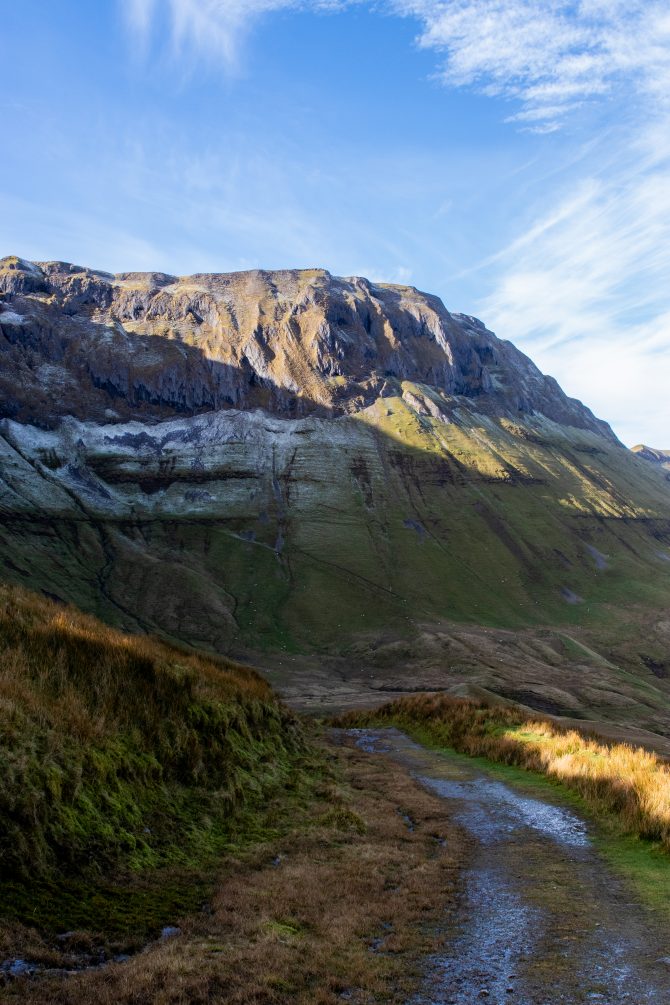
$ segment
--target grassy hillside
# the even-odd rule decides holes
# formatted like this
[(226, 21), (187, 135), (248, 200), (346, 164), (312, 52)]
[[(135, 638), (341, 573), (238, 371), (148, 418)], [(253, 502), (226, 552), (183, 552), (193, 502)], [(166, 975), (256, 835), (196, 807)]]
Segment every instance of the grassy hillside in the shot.
[[(226, 661), (214, 661), (171, 648), (152, 639), (124, 635), (75, 610), (4, 585), (0, 590), (0, 865), (1, 915), (48, 924), (51, 910), (60, 929), (84, 923), (80, 909), (111, 911), (90, 888), (119, 880), (161, 875), (159, 895), (168, 901), (176, 870), (186, 877), (254, 826), (253, 811), (287, 780), (305, 743), (297, 722), (254, 672)], [(89, 883), (85, 904), (77, 904), (77, 889)], [(113, 895), (122, 914), (125, 909), (118, 888)]]
[[(670, 490), (662, 472), (607, 437), (522, 412), (516, 421), (479, 414), (467, 399), (449, 399), (449, 420), (420, 412), (400, 394), (389, 394), (354, 415), (335, 419), (282, 419), (257, 412), (225, 411), (152, 425), (127, 424), (99, 427), (74, 421), (53, 432), (4, 423), (0, 431), (0, 547), (6, 579), (66, 600), (126, 630), (153, 633), (272, 668), (278, 688), (293, 687), (296, 662), (308, 661), (304, 692), (314, 694), (312, 674), (328, 671), (336, 687), (339, 674), (359, 665), (368, 679), (383, 665), (405, 672), (399, 686), (435, 689), (473, 683), (532, 705), (537, 681), (557, 687), (545, 710), (601, 717), (667, 731), (669, 681), (667, 600), (670, 593)], [(519, 675), (503, 631), (554, 632), (529, 671)], [(444, 644), (466, 625), (484, 629), (464, 660), (460, 640)], [(430, 387), (406, 381), (398, 388), (411, 400), (432, 402)], [(443, 678), (426, 684), (425, 669)], [(586, 661), (586, 673), (572, 673)]]
[[(472, 684), (471, 664), (427, 652), (426, 640), (462, 627), (553, 634), (544, 662), (524, 678), (490, 673), (476, 684), (523, 700), (559, 660), (568, 670), (575, 661), (561, 651), (565, 639), (593, 669), (581, 677), (615, 694), (622, 717), (646, 729), (667, 706), (670, 573), (670, 484), (663, 469), (624, 447), (609, 428), (509, 343), (498, 339), (474, 318), (448, 313), (439, 299), (409, 287), (338, 278), (321, 269), (173, 277), (156, 273), (110, 275), (64, 263), (33, 264), (10, 258), (0, 261), (0, 281), (5, 297), (0, 314), (0, 560), (3, 579), (67, 601), (124, 630), (148, 633), (271, 667), (283, 687), (300, 658), (342, 672), (364, 662), (368, 678), (397, 642), (404, 687), (414, 686), (417, 663), (460, 672), (459, 684)], [(569, 695), (550, 695), (551, 707), (583, 713), (604, 703), (571, 687)], [(620, 694), (621, 674), (631, 674), (646, 694)], [(507, 660), (493, 653), (494, 671)]]
[[(401, 767), (376, 764), (356, 748), (307, 741), (298, 723), (252, 670), (175, 649), (149, 638), (123, 635), (78, 611), (4, 585), (0, 591), (0, 999), (66, 1005), (231, 1002), (335, 1005), (351, 992), (364, 1002), (387, 1000), (401, 991), (409, 1000), (422, 976), (422, 961), (442, 943), (445, 906), (453, 901), (465, 844), (439, 799), (417, 788)], [(170, 939), (158, 936), (164, 925), (173, 926)], [(413, 819), (411, 833), (399, 808)]]
[[(7, 426), (0, 442), (0, 503), (3, 513), (0, 544), (8, 579), (55, 594), (126, 628), (158, 631), (218, 651), (244, 650), (337, 651), (358, 634), (402, 629), (409, 638), (416, 624), (438, 619), (513, 628), (533, 625), (616, 624), (633, 603), (660, 610), (670, 590), (670, 494), (663, 476), (624, 448), (589, 431), (562, 427), (536, 415), (516, 422), (484, 416), (459, 403), (450, 422), (419, 414), (400, 397), (388, 396), (349, 419), (286, 421), (251, 413), (224, 413), (146, 428), (77, 426), (55, 434)], [(428, 398), (430, 388), (405, 382), (405, 391)]]

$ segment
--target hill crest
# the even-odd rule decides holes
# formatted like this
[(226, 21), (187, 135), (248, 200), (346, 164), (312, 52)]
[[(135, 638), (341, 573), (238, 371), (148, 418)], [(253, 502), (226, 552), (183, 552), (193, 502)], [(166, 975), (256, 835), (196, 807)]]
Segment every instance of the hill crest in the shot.
[(260, 409), (284, 417), (316, 416), (333, 417), (359, 412), (378, 399), (404, 393), (403, 382), (418, 384), (426, 389), (409, 400), (419, 414), (441, 413), (447, 419), (462, 400), (484, 414), (510, 418), (537, 413), (559, 423), (593, 431), (613, 441), (613, 431), (580, 402), (567, 397), (553, 378), (543, 375), (525, 354), (493, 334), (477, 318), (448, 312), (440, 299), (407, 286), (373, 283), (360, 277), (338, 278), (321, 269), (202, 274), (179, 278), (156, 272), (109, 274), (60, 262), (30, 263), (11, 256), (0, 261), (0, 328), (3, 332), (0, 412), (6, 417), (53, 428), (64, 415), (99, 422), (158, 419), (227, 408)]

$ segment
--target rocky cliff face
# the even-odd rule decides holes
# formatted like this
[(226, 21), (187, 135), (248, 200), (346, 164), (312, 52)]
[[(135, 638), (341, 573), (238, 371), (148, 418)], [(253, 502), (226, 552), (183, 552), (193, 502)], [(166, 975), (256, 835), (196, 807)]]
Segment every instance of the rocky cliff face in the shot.
[[(452, 687), (470, 681), (546, 709), (596, 708), (647, 724), (669, 704), (668, 617), (649, 627), (646, 612), (665, 609), (670, 591), (670, 496), (658, 472), (621, 445), (609, 428), (516, 350), (471, 318), (449, 313), (437, 299), (408, 288), (333, 277), (321, 270), (213, 276), (108, 275), (59, 263), (35, 264), (4, 258), (0, 270), (0, 551), (4, 578), (74, 603), (126, 628), (158, 632), (183, 642), (257, 659), (321, 694), (357, 666), (368, 683), (393, 671), (394, 687)], [(574, 632), (589, 630), (608, 640), (604, 656)], [(639, 687), (618, 670), (618, 658), (642, 676)], [(535, 633), (513, 645), (503, 628)], [(315, 652), (326, 683), (315, 684)], [(470, 634), (456, 633), (455, 623), (474, 625)]]
[(0, 415), (53, 428), (64, 415), (100, 422), (145, 418), (158, 419), (228, 408), (261, 409), (281, 417), (335, 416), (360, 412), (378, 399), (401, 393), (403, 380), (424, 385), (428, 392), (415, 394), (411, 403), (419, 413), (448, 416), (463, 398), (485, 414), (513, 417), (538, 412), (557, 422), (597, 432), (611, 439), (611, 430), (580, 403), (567, 398), (553, 379), (545, 376), (510, 343), (499, 340), (475, 318), (449, 314), (439, 299), (407, 287), (373, 284), (361, 278), (339, 279), (322, 270), (197, 275), (179, 278), (156, 273), (110, 275), (62, 263), (30, 263), (8, 257), (0, 261), (0, 360)]
[(649, 447), (645, 445), (637, 445), (632, 448), (633, 452), (642, 459), (658, 466), (659, 470), (664, 470), (669, 473), (665, 476), (670, 480), (670, 450), (661, 450)]

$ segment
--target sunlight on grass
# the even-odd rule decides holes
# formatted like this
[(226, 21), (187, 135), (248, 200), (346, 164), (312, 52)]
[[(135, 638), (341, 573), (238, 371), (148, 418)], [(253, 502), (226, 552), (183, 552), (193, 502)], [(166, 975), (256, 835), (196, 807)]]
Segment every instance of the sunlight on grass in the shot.
[(576, 792), (594, 811), (614, 818), (623, 833), (659, 844), (664, 852), (670, 852), (670, 767), (654, 753), (625, 743), (610, 743), (573, 729), (565, 729), (550, 720), (529, 719), (519, 710), (440, 695), (423, 695), (401, 699), (369, 713), (354, 713), (340, 721), (345, 724), (370, 725), (394, 724), (412, 731), (419, 727), (435, 743), (471, 755), (540, 773)]
[[(125, 635), (86, 615), (17, 588), (0, 586), (0, 880), (3, 896), (1, 916), (50, 923), (56, 901), (60, 927), (84, 926), (96, 903), (89, 890), (110, 887), (100, 917), (111, 924), (117, 881), (128, 886), (127, 906), (148, 873), (155, 873), (159, 909), (166, 898), (181, 902), (185, 882), (197, 888), (201, 869), (244, 835), (252, 835), (266, 800), (301, 772), (296, 764), (309, 749), (298, 721), (276, 698), (258, 673), (234, 663), (171, 647), (153, 638)], [(87, 891), (65, 909), (65, 894), (70, 888)]]

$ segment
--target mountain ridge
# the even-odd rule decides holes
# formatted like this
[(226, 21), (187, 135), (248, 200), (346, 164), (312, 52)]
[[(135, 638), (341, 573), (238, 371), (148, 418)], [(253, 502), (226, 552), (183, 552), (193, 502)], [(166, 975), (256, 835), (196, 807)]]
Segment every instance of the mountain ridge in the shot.
[[(434, 388), (419, 407), (449, 410), (448, 397), (478, 398), (482, 411), (490, 405), (508, 415), (537, 411), (554, 420), (615, 435), (580, 402), (566, 397), (554, 379), (544, 375), (510, 343), (499, 339), (475, 317), (449, 313), (438, 298), (409, 287), (373, 283), (358, 277), (340, 279), (323, 270), (253, 271), (177, 278), (157, 273), (121, 273), (115, 276), (63, 263), (30, 263), (12, 257), (0, 260), (0, 326), (11, 348), (5, 344), (0, 404), (6, 417), (53, 424), (66, 414), (110, 422), (143, 416), (155, 418), (234, 407), (263, 409), (286, 417), (351, 414), (396, 391), (398, 381), (409, 380)], [(16, 391), (17, 377), (21, 378), (23, 393)]]
[(634, 453), (639, 457), (653, 464), (657, 464), (670, 472), (670, 450), (664, 450), (650, 447), (642, 443), (631, 448)]
[(321, 270), (190, 277), (187, 283), (157, 273), (108, 275), (55, 263), (39, 266), (6, 258), (1, 262), (0, 357), (0, 554), (6, 580), (72, 603), (130, 631), (147, 632), (260, 664), (295, 704), (326, 704), (376, 692), (477, 687), (555, 714), (599, 717), (670, 732), (667, 598), (670, 587), (670, 495), (661, 472), (620, 444), (608, 426), (541, 374), (528, 358), (470, 317), (450, 314), (438, 299), (409, 288), (338, 279)]

